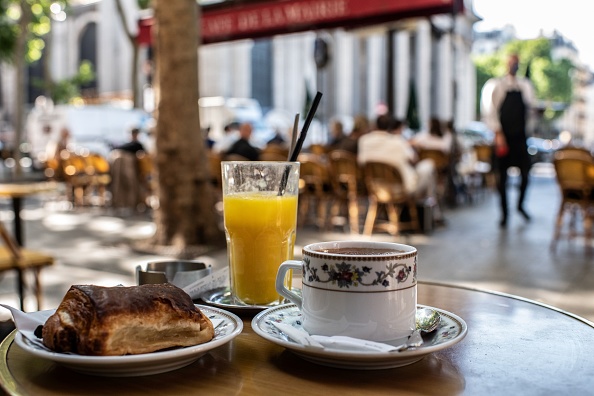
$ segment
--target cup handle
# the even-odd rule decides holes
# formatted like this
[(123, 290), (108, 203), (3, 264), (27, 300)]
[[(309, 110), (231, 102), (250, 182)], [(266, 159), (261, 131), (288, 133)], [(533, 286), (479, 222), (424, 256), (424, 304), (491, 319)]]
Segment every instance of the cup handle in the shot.
[(292, 269), (301, 270), (303, 265), (301, 261), (289, 260), (282, 263), (279, 267), (277, 275), (275, 284), (276, 290), (280, 295), (286, 298), (296, 305), (300, 311), (302, 307), (302, 298), (298, 295), (286, 288), (284, 281), (286, 277), (287, 272)]

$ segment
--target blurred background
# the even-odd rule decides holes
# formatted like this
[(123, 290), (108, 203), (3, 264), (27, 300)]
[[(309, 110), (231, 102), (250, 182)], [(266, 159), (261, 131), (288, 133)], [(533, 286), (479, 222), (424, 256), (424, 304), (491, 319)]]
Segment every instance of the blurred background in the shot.
[[(588, 31), (573, 28), (581, 25), (581, 4), (576, 3), (565, 16), (550, 14), (555, 8), (554, 1), (526, 1), (519, 5), (493, 7), (488, 1), (396, 1), (390, 7), (377, 2), (355, 2), (347, 7), (343, 1), (330, 1), (324, 8), (311, 1), (198, 1), (200, 8), (199, 82), (201, 127), (216, 141), (223, 135), (223, 126), (233, 121), (253, 121), (255, 128), (253, 139), (261, 148), (276, 132), (287, 133), (297, 112), (304, 114), (317, 89), (325, 96), (305, 146), (328, 143), (330, 120), (341, 119), (346, 134), (351, 132), (354, 116), (363, 115), (372, 119), (386, 108), (415, 132), (427, 128), (430, 117), (453, 121), (463, 139), (489, 139), (489, 133), (480, 122), (480, 91), (487, 78), (502, 74), (505, 66), (504, 52), (521, 52), (522, 74), (528, 73), (537, 90), (539, 111), (531, 121), (531, 153), (537, 161), (547, 160), (547, 153), (572, 139), (591, 148), (594, 137), (590, 58), (583, 43)], [(154, 53), (151, 31), (154, 21), (150, 1), (118, 0), (32, 1), (27, 12), (22, 12), (20, 1), (2, 1), (2, 61), (0, 65), (0, 140), (6, 160), (17, 147), (23, 154), (23, 167), (34, 166), (47, 141), (58, 134), (62, 126), (70, 128), (72, 144), (104, 154), (128, 138), (126, 130), (131, 124), (148, 132), (140, 137), (149, 144), (155, 106)], [(30, 29), (23, 51), (13, 41), (10, 32), (24, 24)], [(16, 86), (19, 64), (24, 64), (22, 111)]]
[[(296, 113), (303, 119), (317, 91), (324, 95), (304, 144), (303, 153), (319, 155), (328, 165), (329, 151), (337, 136), (347, 137), (370, 131), (378, 115), (389, 113), (405, 122), (408, 139), (428, 130), (432, 119), (449, 125), (457, 146), (442, 175), (440, 200), (446, 217), (439, 223), (420, 205), (424, 217), (416, 229), (364, 233), (368, 195), (354, 195), (359, 211), (353, 220), (344, 209), (345, 191), (332, 185), (331, 169), (319, 170), (325, 179), (302, 178), (297, 246), (319, 239), (374, 238), (411, 243), (420, 248), (426, 264), (422, 279), (449, 281), (499, 290), (545, 301), (593, 319), (591, 257), (585, 248), (594, 246), (586, 237), (592, 216), (591, 199), (586, 211), (570, 210), (570, 243), (561, 244), (556, 255), (548, 247), (559, 239), (554, 230), (564, 201), (554, 166), (555, 154), (564, 147), (579, 147), (590, 153), (594, 147), (594, 90), (592, 70), (591, 23), (581, 1), (565, 0), (562, 13), (558, 1), (422, 0), (198, 0), (195, 26), (198, 44), (182, 48), (197, 56), (198, 98), (187, 103), (199, 116), (199, 125), (186, 124), (204, 145), (199, 164), (211, 173), (216, 226), (223, 230), (220, 197), (220, 154), (217, 150), (240, 123), (249, 122), (254, 128), (249, 142), (263, 153), (273, 140), (288, 142)], [(169, 193), (155, 187), (159, 98), (165, 87), (159, 85), (155, 38), (156, 16), (153, 2), (146, 0), (0, 0), (0, 185), (10, 182), (18, 173), (61, 183), (49, 196), (28, 198), (21, 213), (15, 212), (10, 196), (2, 196), (0, 218), (7, 226), (22, 214), (27, 246), (50, 253), (57, 260), (53, 268), (43, 270), (49, 308), (56, 305), (72, 282), (133, 283), (136, 265), (158, 257), (204, 258), (220, 265), (225, 259), (225, 248), (184, 243), (181, 247), (133, 244), (134, 240), (167, 234), (154, 214), (164, 206), (160, 195)], [(497, 227), (497, 209), (491, 151), (494, 135), (481, 115), (483, 85), (489, 78), (505, 74), (507, 53), (520, 54), (520, 75), (530, 78), (538, 98), (529, 122), (528, 152), (533, 164), (527, 205), (535, 219), (529, 224), (513, 218), (509, 233)], [(132, 168), (113, 151), (131, 142), (131, 130), (138, 130), (132, 178), (118, 184), (119, 173)], [(13, 275), (1, 279), (3, 301), (16, 304)], [(198, 223), (203, 213), (181, 214), (180, 219)], [(510, 169), (510, 184), (517, 184), (517, 169)], [(464, 265), (456, 268), (462, 248)], [(161, 161), (175, 168), (181, 161)], [(207, 195), (192, 193), (196, 201)], [(386, 213), (378, 213), (378, 220), (386, 220)], [(180, 166), (174, 174), (188, 172)]]

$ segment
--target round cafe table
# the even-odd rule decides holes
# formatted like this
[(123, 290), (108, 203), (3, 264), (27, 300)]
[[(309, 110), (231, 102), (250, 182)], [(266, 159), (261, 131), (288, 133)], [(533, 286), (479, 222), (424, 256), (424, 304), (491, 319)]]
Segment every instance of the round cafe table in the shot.
[(282, 347), (258, 336), (251, 328), (251, 317), (244, 317), (244, 332), (227, 344), (211, 351), (193, 364), (172, 372), (144, 377), (108, 378), (78, 374), (51, 362), (29, 355), (13, 342), (14, 333), (0, 345), (0, 380), (3, 388), (11, 395), (98, 395), (115, 394), (138, 395), (183, 395), (187, 394), (224, 395), (256, 395), (281, 394), (285, 395), (322, 394), (358, 395), (367, 394), (487, 395), (504, 394), (540, 395), (547, 394), (590, 394), (594, 388), (594, 342), (594, 324), (577, 316), (537, 302), (510, 295), (472, 289), (451, 285), (419, 282), (419, 303), (443, 309), (460, 316), (468, 325), (468, 335), (454, 346), (428, 355), (418, 362), (399, 368), (366, 371), (331, 368), (308, 362)]
[[(23, 228), (23, 223), (21, 215), (22, 203), (23, 199), (31, 196), (55, 191), (58, 187), (57, 183), (52, 181), (45, 181), (45, 179), (36, 179), (37, 176), (30, 176), (20, 179), (0, 180), (0, 198), (10, 198), (12, 201), (12, 209), (14, 216), (14, 237), (16, 241), (21, 247), (25, 245), (25, 240)], [(25, 281), (23, 273), (19, 270), (17, 276), (17, 283), (21, 310), (24, 310)]]
[(52, 181), (38, 180), (32, 180), (23, 179), (23, 180), (10, 182), (0, 181), (0, 197), (11, 198), (12, 202), (12, 209), (14, 213), (14, 230), (15, 238), (19, 245), (24, 246), (24, 240), (21, 214), (22, 204), (22, 200), (27, 197), (43, 193), (51, 192), (57, 190), (57, 183)]

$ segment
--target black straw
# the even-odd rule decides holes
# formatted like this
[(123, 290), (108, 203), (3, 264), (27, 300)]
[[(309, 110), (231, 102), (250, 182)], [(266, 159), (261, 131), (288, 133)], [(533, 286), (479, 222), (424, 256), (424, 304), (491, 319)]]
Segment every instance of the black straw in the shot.
[[(307, 134), (310, 125), (313, 119), (318, 106), (322, 96), (322, 93), (318, 91), (314, 99), (306, 117), (303, 127), (295, 145), (290, 153), (289, 162), (295, 162), (300, 152)], [(285, 190), (291, 168), (290, 166), (287, 166), (283, 174), (281, 181), (280, 187), (278, 193), (279, 197), (283, 195)]]
[(322, 96), (322, 93), (318, 91), (314, 99), (306, 117), (304, 124), (296, 144), (291, 154), (290, 158), (290, 162), (296, 161), (301, 149), (307, 134), (308, 129), (313, 119), (318, 106)]

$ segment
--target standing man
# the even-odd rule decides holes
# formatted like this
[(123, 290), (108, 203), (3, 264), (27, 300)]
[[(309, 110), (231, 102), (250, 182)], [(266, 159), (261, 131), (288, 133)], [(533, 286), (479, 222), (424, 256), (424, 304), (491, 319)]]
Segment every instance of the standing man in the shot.
[(518, 54), (511, 54), (508, 59), (508, 73), (504, 77), (488, 80), (483, 89), (483, 100), (486, 122), (495, 133), (495, 160), (497, 176), (497, 187), (500, 195), (501, 211), (500, 227), (506, 227), (508, 218), (508, 207), (506, 189), (508, 167), (515, 166), (519, 168), (521, 176), (521, 182), (519, 196), (516, 208), (526, 221), (531, 220), (523, 205), (528, 185), (529, 172), (531, 165), (526, 142), (527, 137), (526, 130), (529, 110), (534, 102), (534, 91), (531, 83), (527, 78), (517, 77), (519, 62)]

